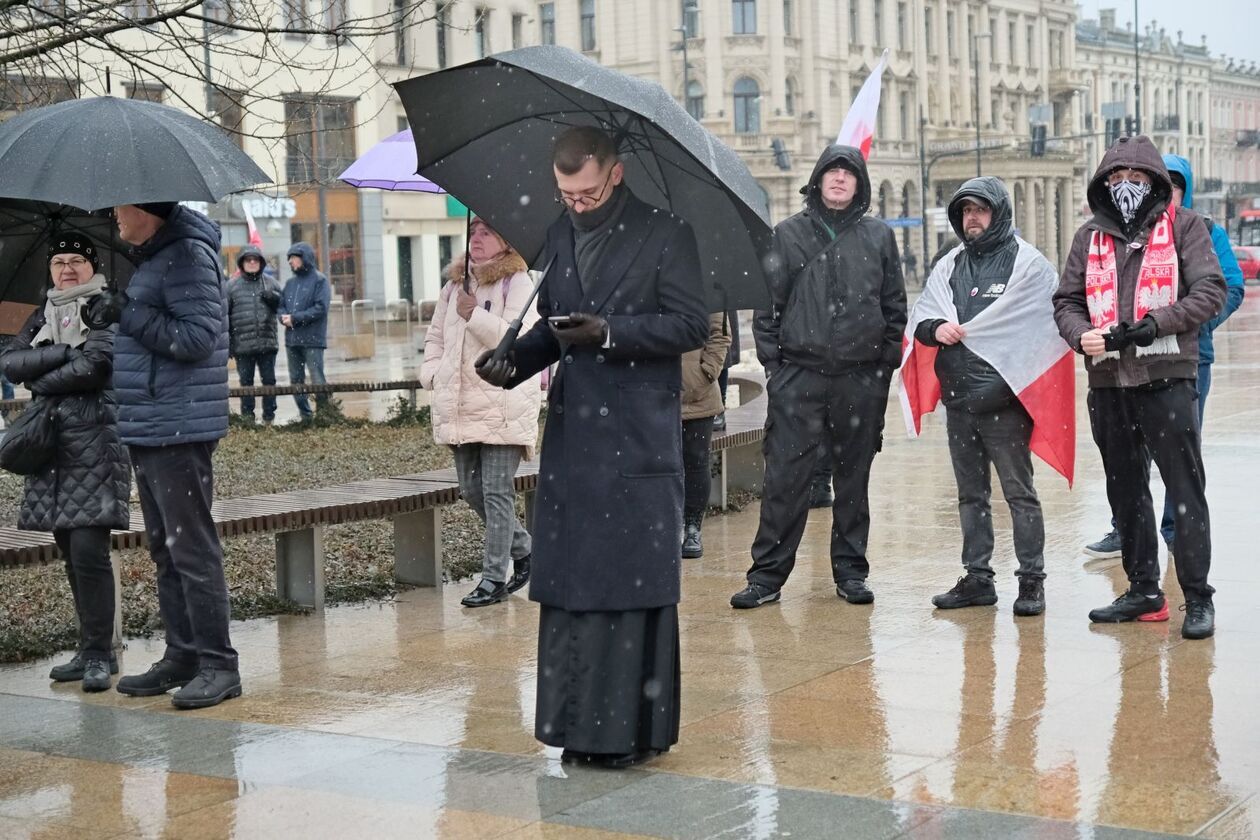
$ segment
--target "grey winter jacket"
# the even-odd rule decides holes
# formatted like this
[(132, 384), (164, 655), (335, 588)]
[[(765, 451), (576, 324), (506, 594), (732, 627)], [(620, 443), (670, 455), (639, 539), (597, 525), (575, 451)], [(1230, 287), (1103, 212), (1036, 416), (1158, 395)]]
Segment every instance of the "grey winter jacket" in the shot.
[(85, 527), (128, 528), (129, 524), (130, 465), (118, 433), (116, 404), (109, 388), (115, 327), (90, 330), (83, 345), (75, 349), (65, 344), (47, 344), (33, 348), (30, 343), (46, 321), (42, 307), (35, 312), (0, 357), (0, 368), (11, 381), (24, 384), (37, 396), (55, 398), (56, 453), (52, 461), (42, 472), (27, 477), (17, 526), (21, 529), (47, 531)]
[(228, 282), (229, 327), (230, 333), (229, 352), (233, 357), (277, 352), (279, 348), (277, 311), (280, 303), (281, 293), (279, 282), (261, 269), (257, 274), (245, 273), (243, 266), (245, 258), (252, 256), (261, 260), (265, 269), (266, 259), (256, 247), (246, 246), (237, 257), (237, 265), (242, 273)]

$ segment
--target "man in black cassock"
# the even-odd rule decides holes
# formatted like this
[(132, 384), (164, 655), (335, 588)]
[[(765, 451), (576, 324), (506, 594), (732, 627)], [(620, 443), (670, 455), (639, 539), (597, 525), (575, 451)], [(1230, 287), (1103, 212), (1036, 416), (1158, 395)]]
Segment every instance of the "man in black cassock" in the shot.
[(535, 513), (531, 599), (540, 603), (536, 738), (550, 746), (563, 747), (563, 760), (625, 768), (669, 749), (678, 740), (680, 677), (677, 605), (679, 600), (683, 489), (680, 355), (702, 346), (709, 332), (697, 247), (691, 227), (678, 217), (638, 200), (622, 181), (624, 173), (611, 138), (595, 128), (572, 128), (559, 137), (552, 152), (558, 199), (568, 211), (550, 227), (542, 262), (551, 263), (537, 297), (541, 320), (517, 341), (509, 358), (494, 364), (488, 351), (478, 361), (478, 373), (489, 382), (510, 388), (525, 382), (550, 364), (559, 363), (549, 394)]

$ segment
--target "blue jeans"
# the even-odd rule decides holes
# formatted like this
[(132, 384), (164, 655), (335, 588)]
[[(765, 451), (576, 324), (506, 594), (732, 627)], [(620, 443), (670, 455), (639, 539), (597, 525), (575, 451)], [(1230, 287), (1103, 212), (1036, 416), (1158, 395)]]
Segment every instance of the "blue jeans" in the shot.
[[(304, 384), (306, 380), (306, 372), (309, 370), (311, 384), (326, 384), (324, 369), (324, 347), (300, 347), (286, 346), (290, 384)], [(301, 417), (305, 419), (311, 417), (313, 413), (306, 394), (296, 394), (294, 398)], [(320, 394), (315, 396), (317, 407), (327, 403), (327, 395)]]
[[(249, 387), (254, 385), (255, 370), (257, 370), (263, 386), (274, 386), (276, 382), (275, 371), (276, 351), (254, 354), (237, 354), (236, 360), (240, 386)], [(276, 396), (263, 396), (262, 400), (264, 421), (274, 421), (277, 404)], [(255, 399), (252, 395), (240, 397), (242, 415), (253, 417), (255, 410)]]

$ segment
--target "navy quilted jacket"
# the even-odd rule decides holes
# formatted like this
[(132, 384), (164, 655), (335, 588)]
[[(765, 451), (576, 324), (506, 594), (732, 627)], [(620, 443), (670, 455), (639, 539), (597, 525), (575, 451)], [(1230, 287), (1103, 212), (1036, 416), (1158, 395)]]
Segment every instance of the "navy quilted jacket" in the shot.
[(228, 312), (226, 282), (218, 258), (220, 237), (218, 225), (197, 212), (179, 205), (152, 239), (136, 249), (140, 262), (126, 289), (129, 301), (123, 311), (116, 340), (113, 383), (119, 408), (119, 429), (125, 445), (158, 446), (216, 440), (226, 435), (228, 424)]

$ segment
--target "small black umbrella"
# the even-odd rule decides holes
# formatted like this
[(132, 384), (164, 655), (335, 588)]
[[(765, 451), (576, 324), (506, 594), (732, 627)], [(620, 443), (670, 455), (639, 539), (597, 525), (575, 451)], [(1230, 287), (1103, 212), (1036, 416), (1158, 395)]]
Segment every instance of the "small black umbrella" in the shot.
[(266, 174), (217, 126), (170, 107), (151, 102), (106, 96), (60, 103), (27, 111), (0, 123), (0, 196), (62, 203), (90, 210), (132, 203), (193, 200), (215, 202), (225, 194), (270, 181)]
[(564, 47), (541, 46), (519, 49), (396, 84), (417, 146), (418, 172), (456, 196), (508, 240), (529, 263), (537, 262), (548, 227), (565, 209), (557, 201), (550, 153), (555, 140), (568, 126), (593, 125), (606, 129), (616, 140), (630, 188), (644, 201), (673, 211), (691, 224), (697, 236), (708, 303), (712, 310), (768, 307), (769, 299), (761, 262), (771, 240), (766, 194), (737, 155), (687, 114), (659, 85), (607, 69)]
[(134, 271), (134, 265), (126, 256), (129, 247), (118, 239), (112, 218), (105, 212), (91, 213), (67, 206), (33, 201), (0, 198), (0, 301), (38, 305), (51, 284), (47, 250), (50, 243), (62, 237), (80, 234), (90, 237), (97, 247), (101, 273), (119, 288), (124, 288)]

